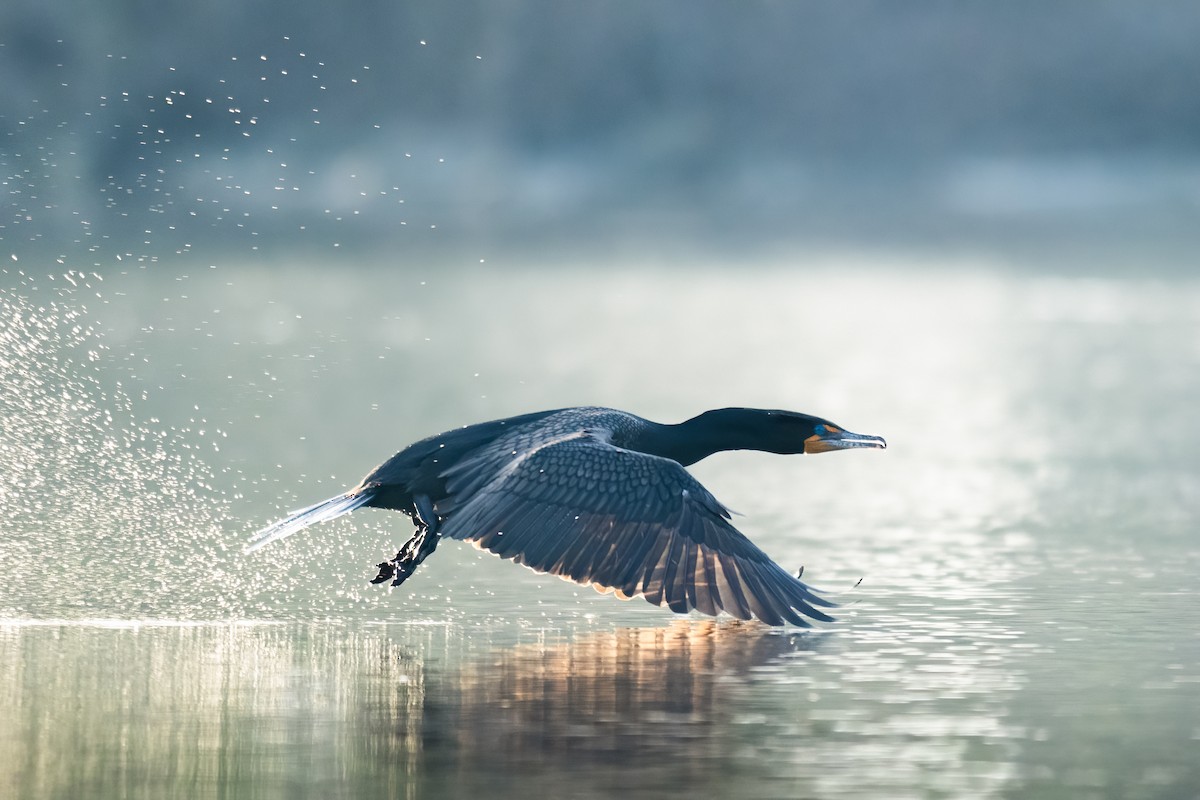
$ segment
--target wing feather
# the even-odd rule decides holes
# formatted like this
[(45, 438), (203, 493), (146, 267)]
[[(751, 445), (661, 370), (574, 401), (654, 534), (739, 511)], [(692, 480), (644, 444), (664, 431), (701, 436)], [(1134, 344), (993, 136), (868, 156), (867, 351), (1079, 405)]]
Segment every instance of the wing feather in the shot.
[(544, 529), (537, 524), (537, 518), (540, 512), (544, 512), (545, 507), (533, 505), (516, 507), (506, 519), (496, 521), (497, 534), (492, 544), (485, 547), (503, 558), (512, 558), (529, 547), (529, 542), (533, 535)]
[(665, 567), (662, 579), (662, 601), (673, 611), (681, 613), (688, 611), (686, 600), (686, 589), (681, 592), (682, 586), (679, 577), (687, 551), (689, 540), (684, 536), (672, 536), (670, 548), (667, 552)]
[(719, 569), (719, 574), (722, 598), (727, 600), (723, 605), (724, 610), (739, 619), (750, 619), (752, 616), (742, 583), (738, 575), (737, 565), (732, 558), (717, 556), (717, 562)]
[(648, 601), (682, 613), (694, 609), (711, 616), (723, 611), (744, 620), (754, 616), (769, 624), (808, 624), (806, 618), (830, 619), (813, 606), (834, 606), (780, 567), (731, 525), (729, 512), (677, 462), (617, 447), (594, 435), (580, 431), (528, 449), (505, 445), (460, 463), (444, 475), (453, 498), (442, 524), (442, 535), (472, 541), (480, 547), (535, 569), (629, 598), (640, 594)]
[(640, 593), (649, 572), (658, 561), (662, 552), (668, 546), (668, 537), (661, 535), (662, 527), (670, 528), (671, 523), (668, 519), (667, 523), (642, 522), (643, 540), (626, 557), (627, 561), (623, 567), (619, 566), (615, 574), (614, 582), (629, 596), (635, 596)]
[(534, 568), (538, 564), (543, 564), (550, 557), (550, 553), (557, 544), (556, 539), (559, 532), (553, 521), (561, 512), (552, 505), (534, 505), (535, 511), (528, 519), (529, 533), (521, 551), (514, 556), (517, 562)]
[(696, 607), (703, 613), (714, 616), (718, 614), (721, 609), (721, 601), (716, 582), (714, 567), (715, 554), (705, 549), (701, 549), (697, 564), (697, 585), (702, 584), (703, 590), (697, 589)]

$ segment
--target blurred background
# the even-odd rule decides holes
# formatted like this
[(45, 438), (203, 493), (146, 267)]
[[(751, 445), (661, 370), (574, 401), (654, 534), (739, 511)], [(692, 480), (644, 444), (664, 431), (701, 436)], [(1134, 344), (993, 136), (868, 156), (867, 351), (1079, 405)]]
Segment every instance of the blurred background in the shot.
[[(110, 2), (6, 0), (0, 7), (0, 720), (0, 795), (18, 797), (529, 797), (663, 796), (702, 789), (718, 797), (1193, 797), (1199, 795), (1200, 573), (1200, 270), (1200, 7), (1193, 2), (548, 2)], [(887, 452), (795, 457), (724, 453), (691, 468), (768, 554), (846, 602), (837, 623), (809, 633), (680, 618), (640, 601), (622, 603), (448, 542), (400, 589), (367, 584), (410, 532), (406, 517), (367, 509), (246, 556), (244, 538), (284, 512), (340, 492), (403, 445), (441, 430), (536, 409), (605, 404), (669, 423), (721, 405), (795, 409), (889, 440)]]
[(159, 258), (178, 249), (331, 252), (333, 247), (386, 251), (398, 259), (431, 249), (485, 257), (493, 247), (615, 254), (790, 246), (965, 248), (1016, 251), (1049, 244), (1111, 267), (1114, 249), (1168, 251), (1195, 244), (1200, 181), (1200, 106), (1195, 97), (1200, 16), (1190, 2), (917, 2), (609, 2), (590, 4), (527, 1), (426, 3), (171, 3), (11, 0), (0, 11), (0, 100), (7, 210), (1, 230), (6, 244), (108, 264), (114, 253)]

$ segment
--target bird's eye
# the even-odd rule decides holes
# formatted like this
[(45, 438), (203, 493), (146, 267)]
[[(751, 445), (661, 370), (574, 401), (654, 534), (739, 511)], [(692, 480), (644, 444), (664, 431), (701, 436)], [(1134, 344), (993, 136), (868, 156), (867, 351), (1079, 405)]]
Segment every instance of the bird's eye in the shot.
[(819, 424), (815, 427), (814, 432), (819, 436), (824, 436), (827, 432), (826, 426), (823, 424)]

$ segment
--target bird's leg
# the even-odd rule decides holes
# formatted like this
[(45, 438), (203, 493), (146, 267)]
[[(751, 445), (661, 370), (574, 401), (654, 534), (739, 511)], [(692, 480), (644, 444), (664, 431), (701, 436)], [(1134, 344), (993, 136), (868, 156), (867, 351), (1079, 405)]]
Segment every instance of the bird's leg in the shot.
[(417, 529), (413, 536), (404, 544), (393, 559), (378, 564), (379, 574), (370, 582), (378, 584), (391, 579), (393, 587), (403, 583), (429, 555), (433, 553), (440, 539), (439, 529), (439, 520), (428, 497), (421, 495), (414, 499)]

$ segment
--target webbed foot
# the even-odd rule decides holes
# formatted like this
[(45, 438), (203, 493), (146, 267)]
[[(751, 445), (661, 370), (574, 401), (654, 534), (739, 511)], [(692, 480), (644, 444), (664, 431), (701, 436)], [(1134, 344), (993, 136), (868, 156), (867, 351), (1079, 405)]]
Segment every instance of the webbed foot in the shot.
[(386, 581), (392, 578), (395, 573), (396, 569), (395, 565), (393, 561), (385, 561), (377, 564), (379, 571), (378, 575), (370, 581), (373, 584), (378, 584)]
[(425, 527), (421, 527), (401, 548), (393, 559), (377, 564), (380, 573), (371, 581), (372, 585), (382, 583), (390, 579), (392, 586), (398, 586), (413, 574), (421, 563), (436, 549), (440, 536)]

